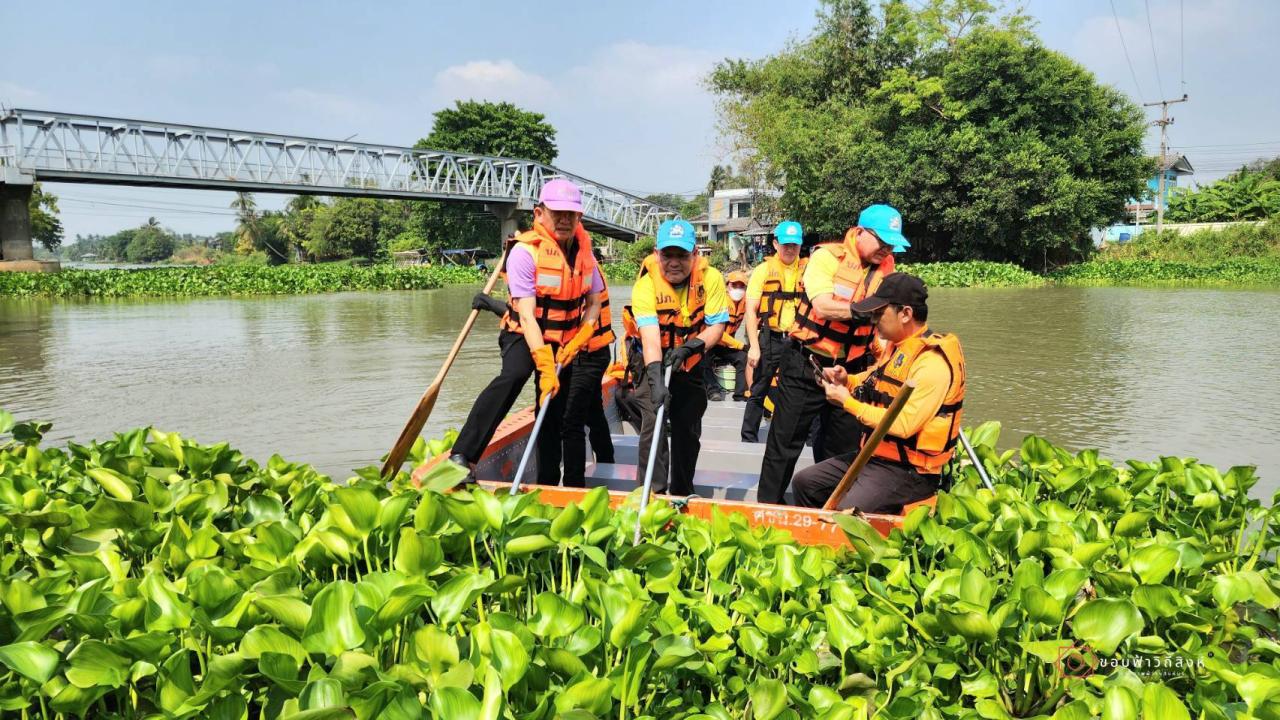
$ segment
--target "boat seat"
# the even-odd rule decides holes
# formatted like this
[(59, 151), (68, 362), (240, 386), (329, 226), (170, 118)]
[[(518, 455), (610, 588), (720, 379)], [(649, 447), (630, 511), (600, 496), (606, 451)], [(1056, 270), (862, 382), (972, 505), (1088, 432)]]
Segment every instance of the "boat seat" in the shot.
[[(756, 501), (757, 472), (737, 472), (729, 470), (705, 469), (701, 467), (694, 474), (694, 494), (704, 498), (750, 501)], [(636, 480), (636, 465), (630, 464), (591, 463), (587, 466), (585, 476), (589, 487), (604, 486), (616, 491), (629, 492), (635, 490), (643, 479)], [(789, 490), (785, 497), (789, 503), (791, 499)]]

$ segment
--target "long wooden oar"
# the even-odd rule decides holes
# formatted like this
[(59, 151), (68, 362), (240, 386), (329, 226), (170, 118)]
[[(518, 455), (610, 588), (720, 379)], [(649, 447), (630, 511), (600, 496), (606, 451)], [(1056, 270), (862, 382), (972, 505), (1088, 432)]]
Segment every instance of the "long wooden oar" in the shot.
[(916, 387), (914, 381), (908, 380), (904, 384), (900, 392), (887, 409), (882, 419), (875, 428), (823, 507), (824, 510), (834, 510), (852, 486), (857, 476), (871, 458), (876, 448), (887, 433)]
[[(382, 467), (381, 474), (384, 479), (390, 477), (398, 470), (426, 423), (437, 400), (445, 378), (480, 313), (479, 309), (472, 309), (450, 351), (435, 378), (425, 391), (401, 432)], [(508, 250), (505, 248), (482, 291), (486, 294), (491, 293), (504, 267)]]
[[(638, 545), (641, 538), (641, 520), (650, 498), (652, 483), (659, 445), (663, 444), (664, 434), (663, 426), (665, 413), (666, 403), (662, 403), (656, 412), (654, 432), (649, 451), (639, 511), (634, 534), (633, 544)], [(666, 369), (663, 380), (664, 386), (669, 392), (670, 380), (674, 366), (674, 364)]]
[(969, 440), (961, 428), (959, 435), (962, 444), (971, 461), (977, 470), (982, 480), (988, 489), (994, 491), (993, 484), (987, 472), (983, 463), (979, 458)]
[[(515, 496), (519, 491), (526, 466), (534, 448), (549, 407), (551, 398), (547, 397), (542, 400), (536, 416), (534, 425), (527, 439), (525, 448), (512, 481), (509, 494)], [(561, 367), (558, 363), (555, 367), (557, 377)]]

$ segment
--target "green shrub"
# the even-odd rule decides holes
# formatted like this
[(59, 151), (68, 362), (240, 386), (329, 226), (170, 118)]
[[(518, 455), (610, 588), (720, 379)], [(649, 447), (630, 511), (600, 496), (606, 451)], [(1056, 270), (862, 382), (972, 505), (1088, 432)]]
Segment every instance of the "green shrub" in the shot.
[(1100, 285), (1105, 284), (1136, 284), (1251, 285), (1280, 285), (1280, 259), (1243, 257), (1211, 263), (1200, 263), (1154, 260), (1097, 260), (1061, 268), (1052, 272), (1050, 276), (1054, 281), (1066, 284)]
[(1096, 260), (1155, 260), (1210, 264), (1229, 259), (1248, 258), (1280, 258), (1280, 219), (1274, 219), (1262, 225), (1233, 225), (1220, 230), (1202, 230), (1184, 235), (1168, 230), (1160, 234), (1150, 230), (1144, 232), (1131, 241), (1111, 244), (1100, 251)]
[(966, 261), (911, 264), (904, 264), (897, 267), (900, 271), (919, 276), (929, 287), (1030, 287), (1044, 284), (1044, 278), (1014, 264), (983, 261)]

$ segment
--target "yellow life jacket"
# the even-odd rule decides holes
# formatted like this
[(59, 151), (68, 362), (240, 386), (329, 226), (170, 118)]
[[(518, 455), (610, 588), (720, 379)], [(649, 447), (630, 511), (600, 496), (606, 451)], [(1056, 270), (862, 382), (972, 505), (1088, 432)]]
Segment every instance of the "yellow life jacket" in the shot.
[[(805, 294), (802, 279), (798, 286), (801, 296), (796, 314), (796, 321), (789, 335), (813, 353), (833, 359), (842, 364), (851, 372), (857, 373), (871, 366), (873, 357), (867, 350), (873, 338), (874, 327), (869, 318), (858, 321), (828, 320), (819, 315)], [(883, 278), (894, 270), (893, 256), (889, 255), (878, 267), (865, 268), (853, 244), (854, 235), (852, 229), (843, 242), (823, 245), (837, 260), (838, 264), (833, 280), (833, 297), (839, 302), (849, 304), (860, 301), (873, 294)]]
[(925, 423), (917, 434), (907, 439), (886, 434), (874, 452), (874, 456), (914, 467), (920, 474), (935, 475), (940, 473), (952, 456), (961, 426), (963, 401), (966, 393), (966, 372), (962, 348), (957, 337), (949, 333), (931, 333), (926, 329), (889, 349), (884, 358), (862, 383), (856, 395), (864, 402), (875, 407), (888, 408), (907, 379), (913, 363), (926, 352), (937, 351), (944, 357), (951, 371), (950, 381), (943, 402), (936, 415)]
[[(577, 252), (574, 264), (570, 266), (556, 238), (540, 224), (535, 223), (534, 228), (517, 236), (516, 241), (525, 244), (533, 251), (535, 262), (536, 319), (545, 343), (562, 345), (574, 336), (579, 326), (586, 296), (589, 292), (595, 264), (589, 235), (579, 223), (576, 229)], [(502, 320), (502, 327), (512, 332), (522, 333), (514, 298), (508, 301), (508, 309)]]
[(775, 331), (784, 332), (791, 328), (781, 327), (782, 310), (790, 305), (798, 318), (798, 304), (804, 297), (802, 278), (809, 258), (801, 258), (797, 260), (796, 277), (793, 289), (789, 291), (785, 289), (784, 280), (787, 266), (783, 264), (776, 254), (765, 259), (763, 264), (766, 269), (759, 309), (760, 318), (767, 323), (767, 327)]
[[(709, 265), (705, 257), (697, 257), (687, 282), (686, 301), (689, 305), (687, 310), (683, 307), (678, 293), (665, 279), (659, 267), (657, 252), (646, 258), (640, 269), (637, 280), (649, 274), (654, 289), (656, 310), (662, 350), (678, 347), (688, 339), (697, 335), (705, 328), (705, 314), (706, 292), (702, 276)], [(639, 339), (640, 335), (629, 305), (623, 311), (624, 329), (629, 337)], [(681, 368), (687, 371), (692, 369), (701, 359), (702, 351), (691, 356)]]
[(728, 300), (730, 318), (724, 334), (728, 336), (733, 336), (740, 326), (745, 314), (745, 309), (746, 299), (735, 301), (730, 298)]

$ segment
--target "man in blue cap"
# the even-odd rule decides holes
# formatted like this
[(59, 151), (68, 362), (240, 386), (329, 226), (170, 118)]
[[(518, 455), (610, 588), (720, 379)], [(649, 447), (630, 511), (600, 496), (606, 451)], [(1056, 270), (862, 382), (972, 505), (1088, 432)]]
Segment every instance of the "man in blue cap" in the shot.
[(822, 245), (813, 251), (803, 274), (795, 322), (789, 330), (779, 361), (779, 385), (762, 464), (757, 498), (763, 502), (781, 504), (815, 417), (820, 418), (822, 438), (814, 446), (822, 451), (818, 461), (858, 449), (863, 431), (855, 418), (826, 402), (826, 393), (814, 371), (841, 366), (851, 376), (869, 368), (874, 358), (872, 318), (853, 309), (854, 304), (874, 294), (884, 276), (894, 271), (893, 254), (910, 246), (902, 231), (901, 213), (888, 205), (876, 204), (863, 209), (856, 226), (847, 231), (842, 242)]
[[(721, 273), (695, 252), (696, 244), (693, 225), (684, 220), (667, 220), (658, 228), (655, 253), (645, 259), (632, 292), (631, 312), (642, 348), (640, 357), (632, 355), (631, 372), (636, 384), (636, 396), (643, 411), (636, 481), (643, 481), (647, 467), (650, 446), (656, 439), (660, 443), (653, 475), (653, 491), (685, 497), (693, 493), (693, 478), (700, 449), (701, 420), (708, 404), (701, 365), (706, 349), (717, 346), (729, 317), (725, 284)], [(675, 429), (668, 454), (665, 428), (656, 429), (656, 411), (665, 404), (670, 427)], [(664, 385), (663, 374), (666, 367), (672, 368), (670, 387)]]
[(803, 230), (800, 223), (788, 220), (780, 223), (774, 228), (774, 253), (753, 269), (747, 286), (745, 323), (748, 342), (747, 365), (755, 370), (740, 432), (742, 442), (759, 442), (758, 433), (764, 413), (764, 401), (777, 370), (785, 338), (795, 320), (797, 303), (801, 296), (800, 281), (808, 260), (799, 257), (803, 239)]

